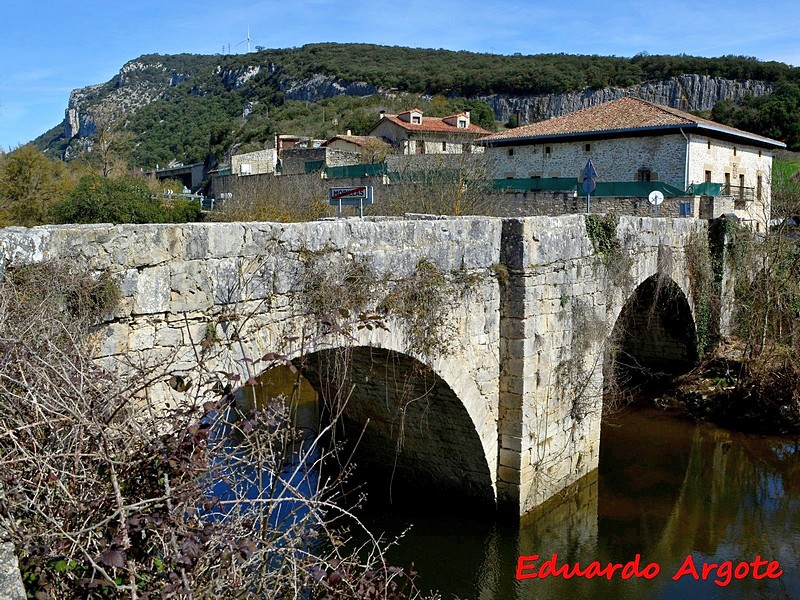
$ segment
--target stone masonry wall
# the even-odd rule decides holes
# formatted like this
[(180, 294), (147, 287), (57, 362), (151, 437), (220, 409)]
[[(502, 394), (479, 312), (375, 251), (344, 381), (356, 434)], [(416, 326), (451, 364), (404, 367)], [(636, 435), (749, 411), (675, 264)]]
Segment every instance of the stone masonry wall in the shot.
[[(233, 370), (245, 378), (258, 374), (246, 359), (280, 351), (291, 358), (344, 345), (380, 348), (428, 366), (438, 378), (448, 409), (437, 412), (436, 399), (418, 426), (430, 427), (445, 443), (431, 451), (420, 441), (428, 474), (456, 484), (461, 478), (479, 492), (486, 487), (485, 473), (500, 505), (520, 515), (540, 504), (597, 467), (600, 426), (602, 375), (605, 342), (624, 306), (642, 282), (658, 272), (674, 281), (693, 310), (684, 250), (691, 236), (706, 233), (704, 221), (621, 216), (615, 230), (621, 253), (610, 257), (594, 251), (583, 214), (563, 217), (350, 219), (291, 224), (251, 223), (56, 226), (0, 229), (0, 271), (22, 264), (55, 259), (76, 259), (90, 271), (110, 269), (119, 279), (123, 297), (121, 305), (96, 334), (97, 359), (108, 368), (122, 370), (126, 364), (138, 364), (156, 378), (153, 395), (180, 400), (183, 396), (166, 384), (172, 373), (195, 377), (199, 358), (211, 372)], [(440, 300), (443, 310), (428, 331), (446, 331), (449, 351), (426, 354), (413, 348), (408, 320), (389, 317), (388, 328), (356, 331), (353, 340), (319, 335), (308, 292), (343, 281), (349, 265), (366, 265), (374, 304), (395, 284), (412, 275), (423, 259), (451, 278), (461, 277), (469, 288)], [(464, 455), (472, 476), (461, 477), (454, 456)], [(315, 263), (327, 280), (310, 286)], [(334, 295), (334, 304), (349, 302), (347, 295)], [(474, 428), (475, 436), (465, 435), (465, 425)], [(386, 460), (394, 458), (393, 448), (386, 448)], [(448, 454), (437, 461), (436, 452)]]
[[(602, 406), (602, 371), (605, 343), (625, 303), (640, 284), (660, 270), (677, 284), (692, 307), (683, 249), (693, 234), (704, 230), (704, 223), (691, 219), (657, 219), (622, 217), (616, 230), (622, 253), (610, 259), (597, 255), (586, 232), (584, 216), (503, 220), (503, 259), (511, 273), (510, 283), (503, 292), (501, 311), (500, 464), (497, 487), (500, 501), (519, 506), (522, 515), (597, 467)], [(659, 246), (673, 248), (670, 264), (659, 263)]]
[[(109, 369), (122, 369), (126, 362), (139, 364), (160, 383), (150, 392), (155, 398), (182, 400), (182, 395), (166, 384), (172, 374), (196, 378), (199, 350), (206, 341), (216, 340), (202, 358), (208, 370), (240, 372), (244, 380), (255, 374), (243, 358), (258, 358), (269, 352), (281, 352), (291, 357), (340, 345), (369, 346), (404, 354), (430, 367), (459, 401), (464, 421), (471, 424), (478, 447), (455, 449), (465, 438), (449, 424), (448, 413), (430, 410), (426, 426), (447, 442), (443, 464), (458, 465), (449, 459), (460, 454), (479, 457), (484, 466), (473, 468), (484, 472), (494, 498), (494, 475), (497, 469), (497, 406), (499, 358), (499, 286), (491, 266), (499, 261), (501, 222), (490, 219), (404, 220), (400, 219), (350, 220), (290, 224), (250, 223), (121, 226), (101, 225), (0, 229), (0, 270), (21, 264), (53, 259), (75, 259), (91, 270), (110, 269), (119, 279), (123, 296), (121, 305), (97, 334), (97, 359)], [(450, 350), (428, 358), (410, 348), (403, 318), (389, 318), (389, 330), (356, 331), (354, 340), (314, 336), (315, 328), (305, 296), (312, 261), (320, 261), (336, 285), (343, 268), (352, 263), (367, 265), (378, 302), (382, 290), (411, 274), (423, 258), (446, 274), (455, 274), (470, 280), (465, 294), (441, 299), (445, 306), (441, 322), (429, 326), (447, 328)], [(347, 305), (348, 297), (336, 297), (328, 311)], [(231, 345), (232, 332), (239, 327), (241, 341)], [(392, 464), (393, 447), (386, 447), (386, 464)], [(461, 473), (449, 473), (448, 479), (459, 480)]]
[(599, 175), (598, 181), (637, 181), (637, 171), (642, 168), (650, 170), (656, 180), (684, 189), (684, 174), (686, 158), (686, 142), (680, 134), (658, 136), (525, 145), (501, 146), (486, 148), (493, 179), (526, 178), (580, 177), (587, 161), (591, 159)]

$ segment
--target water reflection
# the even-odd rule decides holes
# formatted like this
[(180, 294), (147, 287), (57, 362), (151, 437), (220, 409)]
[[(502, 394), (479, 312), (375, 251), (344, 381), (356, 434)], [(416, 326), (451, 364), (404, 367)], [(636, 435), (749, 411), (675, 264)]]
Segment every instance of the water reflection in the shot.
[[(305, 378), (299, 376), (286, 366), (277, 366), (265, 372), (238, 393), (235, 403), (221, 415), (210, 415), (216, 422), (208, 441), (215, 446), (214, 463), (209, 479), (208, 496), (219, 499), (219, 505), (207, 511), (220, 517), (230, 509), (261, 515), (271, 529), (283, 530), (294, 522), (306, 518), (310, 509), (304, 499), (314, 496), (319, 484), (321, 449), (318, 444), (319, 416), (317, 393)], [(284, 435), (241, 436), (241, 429), (262, 427), (269, 431), (286, 431)], [(259, 409), (259, 423), (251, 425), (248, 420), (254, 409)], [(270, 403), (282, 404), (267, 408)], [(244, 498), (249, 502), (236, 502)], [(256, 518), (253, 526), (259, 526)], [(292, 427), (286, 427), (286, 420)]]
[[(797, 557), (800, 546), (800, 468), (797, 442), (736, 434), (707, 425), (682, 421), (658, 411), (630, 410), (604, 422), (601, 444), (600, 469), (582, 481), (578, 493), (561, 503), (555, 501), (527, 516), (520, 529), (486, 524), (486, 520), (414, 516), (393, 518), (395, 526), (412, 520), (416, 526), (392, 558), (397, 563), (416, 561), (422, 587), (442, 589), (445, 598), (512, 599), (612, 598), (618, 599), (737, 598), (800, 598), (800, 578)], [(640, 553), (643, 563), (656, 562), (661, 573), (653, 579), (537, 579), (515, 581), (517, 556), (539, 554), (543, 560), (557, 552), (560, 563), (625, 563)], [(752, 561), (757, 557), (779, 561), (784, 574), (778, 579), (734, 579), (725, 588), (714, 584), (715, 572), (705, 582), (686, 576), (675, 582), (672, 578), (689, 554), (695, 564)], [(383, 526), (393, 522), (384, 515)]]

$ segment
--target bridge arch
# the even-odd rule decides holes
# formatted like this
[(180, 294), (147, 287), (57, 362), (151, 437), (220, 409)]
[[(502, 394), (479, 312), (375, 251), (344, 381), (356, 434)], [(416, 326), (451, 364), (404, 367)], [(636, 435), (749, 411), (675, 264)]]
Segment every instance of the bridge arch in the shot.
[[(496, 503), (497, 417), (490, 400), (470, 374), (470, 365), (461, 357), (443, 356), (430, 361), (408, 354), (399, 327), (395, 324), (388, 332), (381, 329), (358, 331), (354, 339), (331, 341), (306, 348), (292, 349), (285, 354), (319, 394), (323, 423), (330, 408), (326, 403), (339, 397), (346, 401), (340, 425), (334, 431), (335, 441), (344, 443), (343, 456), (348, 456), (356, 441), (354, 459), (359, 473), (369, 474), (370, 496), (411, 506), (437, 499), (444, 501), (454, 498), (467, 504), (494, 507)], [(243, 351), (253, 356), (259, 355), (254, 347)]]
[(604, 366), (604, 387), (606, 393), (615, 393), (619, 387), (635, 390), (640, 386), (649, 382), (668, 379), (679, 373), (686, 372), (697, 360), (697, 337), (694, 314), (689, 299), (681, 286), (669, 275), (657, 272), (643, 280), (620, 308), (608, 341)]
[(391, 502), (399, 501), (412, 505), (437, 499), (444, 501), (457, 497), (461, 501), (495, 505), (495, 493), (489, 463), (477, 428), (465, 405), (451, 386), (430, 367), (407, 354), (367, 345), (318, 351), (295, 361), (314, 386), (321, 392), (323, 412), (332, 412), (337, 408), (327, 403), (345, 402), (342, 417), (333, 433), (336, 442), (343, 442), (347, 457), (352, 451), (357, 468), (368, 475), (370, 494)]

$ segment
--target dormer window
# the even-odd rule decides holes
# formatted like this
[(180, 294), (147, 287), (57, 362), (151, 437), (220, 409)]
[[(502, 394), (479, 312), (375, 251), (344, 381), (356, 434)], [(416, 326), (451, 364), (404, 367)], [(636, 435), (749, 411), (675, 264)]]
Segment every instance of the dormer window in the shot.
[(422, 125), (422, 118), (423, 112), (416, 108), (396, 115), (401, 120), (411, 124)]
[(466, 128), (468, 127), (468, 123), (466, 119), (464, 118), (459, 118), (458, 121), (458, 128)]

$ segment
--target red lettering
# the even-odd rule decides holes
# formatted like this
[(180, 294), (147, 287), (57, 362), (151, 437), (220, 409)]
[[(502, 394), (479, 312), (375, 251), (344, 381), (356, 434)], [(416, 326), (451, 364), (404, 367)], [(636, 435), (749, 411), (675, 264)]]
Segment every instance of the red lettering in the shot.
[(758, 570), (760, 566), (764, 566), (768, 564), (768, 561), (762, 559), (760, 555), (757, 555), (755, 559), (751, 564), (753, 568), (753, 578), (757, 580), (763, 579), (767, 577), (767, 573), (759, 574)]
[(656, 563), (649, 563), (644, 569), (641, 574), (646, 579), (651, 579), (658, 575), (660, 571), (660, 566)]
[[(562, 576), (565, 579), (570, 579), (576, 575), (580, 576), (584, 575), (583, 574), (580, 569), (580, 563), (576, 563), (572, 568), (571, 572), (566, 564), (562, 566), (563, 573)], [(556, 573), (558, 574), (558, 570)]]
[[(749, 571), (750, 564), (745, 562), (741, 562), (735, 567), (734, 575), (736, 579), (744, 579), (748, 575)], [(742, 567), (745, 569), (742, 571)]]
[[(733, 567), (731, 561), (725, 561), (718, 566), (717, 570), (718, 578), (714, 580), (714, 583), (721, 587), (726, 587), (730, 583), (732, 576)], [(704, 568), (704, 574), (705, 572), (705, 566)]]
[(609, 563), (607, 567), (605, 576), (606, 576), (608, 580), (611, 580), (613, 575), (615, 571), (623, 568), (623, 564), (613, 564)]
[[(536, 578), (537, 576), (535, 572), (535, 561), (539, 559), (539, 555), (533, 555), (531, 556), (519, 556), (517, 565), (516, 578), (518, 580)], [(528, 570), (532, 572), (524, 572)]]
[(538, 574), (539, 578), (545, 578), (551, 576), (557, 577), (558, 576), (565, 576), (563, 575), (569, 571), (567, 565), (562, 565), (561, 567), (557, 567), (557, 555), (555, 552), (551, 558), (544, 562), (540, 568)]
[(715, 563), (703, 563), (701, 579), (706, 580), (713, 569), (717, 568), (719, 566)]
[(767, 568), (766, 576), (773, 579), (777, 578), (783, 575), (783, 570), (779, 570), (776, 574), (775, 569), (780, 569), (780, 565), (778, 561), (771, 561)]
[(673, 577), (672, 580), (677, 580), (684, 576), (688, 574), (692, 576), (695, 580), (699, 580), (699, 575), (693, 561), (693, 557), (690, 553), (686, 558), (681, 566)]
[(622, 579), (625, 580), (629, 579), (634, 576), (639, 577), (641, 576), (641, 572), (639, 571), (639, 567), (640, 555), (636, 553), (634, 560), (630, 561), (624, 565), (621, 575)]

